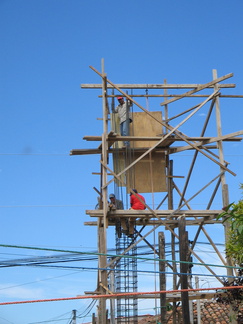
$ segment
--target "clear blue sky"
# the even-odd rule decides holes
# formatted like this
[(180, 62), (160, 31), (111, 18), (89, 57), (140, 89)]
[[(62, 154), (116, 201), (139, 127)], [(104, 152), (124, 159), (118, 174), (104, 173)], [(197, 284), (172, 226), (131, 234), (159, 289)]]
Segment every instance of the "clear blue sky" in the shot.
[[(32, 246), (69, 250), (88, 251), (96, 249), (96, 228), (84, 227), (83, 222), (89, 220), (84, 210), (92, 209), (96, 203), (96, 194), (92, 188), (99, 187), (99, 178), (90, 174), (99, 171), (98, 156), (69, 156), (69, 150), (76, 148), (96, 147), (97, 143), (83, 142), (84, 135), (101, 135), (103, 123), (95, 119), (102, 116), (102, 105), (97, 91), (79, 89), (81, 83), (100, 83), (100, 78), (90, 69), (89, 64), (101, 71), (101, 58), (105, 59), (105, 70), (109, 79), (116, 83), (163, 83), (164, 78), (169, 83), (205, 83), (212, 80), (212, 69), (217, 69), (219, 76), (233, 72), (235, 76), (226, 83), (236, 83), (236, 88), (227, 90), (229, 94), (243, 94), (243, 45), (242, 41), (243, 29), (243, 0), (188, 1), (134, 0), (115, 1), (53, 0), (0, 0), (0, 107), (1, 111), (0, 126), (0, 186), (1, 244)], [(34, 268), (19, 267), (1, 269), (0, 292), (0, 302), (33, 299), (71, 297), (96, 288), (96, 275), (87, 276), (87, 272), (68, 270), (53, 270)], [(80, 315), (90, 303), (78, 301), (10, 306), (0, 306), (0, 323), (26, 324), (47, 321), (60, 317), (59, 323), (66, 323), (73, 309), (77, 309)], [(226, 144), (225, 159), (231, 162), (230, 167), (238, 176), (226, 175), (230, 187), (230, 197), (232, 201), (240, 199), (239, 184), (242, 180), (242, 144)], [(242, 129), (242, 99), (227, 100), (222, 107), (223, 134), (231, 133)], [(0, 255), (1, 260), (49, 255), (53, 253), (1, 248)], [(182, 157), (183, 164), (177, 168), (182, 173), (186, 157)], [(89, 319), (79, 319), (80, 324)], [(114, 235), (110, 230), (111, 243)]]

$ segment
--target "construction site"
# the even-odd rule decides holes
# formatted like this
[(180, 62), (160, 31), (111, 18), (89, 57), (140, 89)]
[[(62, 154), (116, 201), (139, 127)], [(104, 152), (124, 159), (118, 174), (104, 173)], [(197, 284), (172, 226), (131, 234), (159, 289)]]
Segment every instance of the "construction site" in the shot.
[[(100, 77), (100, 84), (81, 84), (81, 91), (98, 90), (97, 109), (102, 116), (103, 131), (101, 135), (84, 134), (83, 140), (97, 143), (96, 148), (85, 149), (79, 148), (69, 151), (72, 156), (80, 155), (99, 156), (100, 163), (94, 173), (100, 184), (98, 188), (91, 184), (90, 190), (96, 190), (98, 201), (93, 210), (85, 210), (90, 219), (84, 225), (93, 227), (93, 239), (97, 241), (98, 259), (97, 284), (85, 293), (98, 299), (97, 312), (93, 314), (92, 324), (119, 324), (138, 323), (140, 313), (139, 300), (154, 301), (158, 318), (157, 323), (194, 323), (192, 311), (192, 302), (214, 298), (215, 291), (195, 289), (200, 287), (193, 282), (200, 266), (206, 275), (213, 277), (217, 283), (216, 287), (223, 287), (222, 276), (233, 277), (235, 272), (230, 262), (225, 256), (224, 249), (220, 249), (216, 243), (218, 239), (214, 229), (222, 228), (221, 241), (226, 241), (228, 224), (216, 219), (224, 206), (228, 206), (230, 202), (227, 177), (236, 176), (235, 172), (230, 167), (230, 161), (226, 161), (224, 154), (224, 145), (242, 140), (243, 130), (235, 130), (228, 134), (224, 134), (221, 102), (226, 99), (228, 104), (237, 98), (242, 99), (241, 95), (227, 94), (227, 90), (235, 87), (235, 83), (230, 83), (233, 73), (218, 77), (216, 70), (212, 70), (212, 78), (205, 83), (198, 83), (200, 76), (195, 77), (196, 84), (169, 84), (165, 78), (161, 84), (114, 84), (105, 71), (103, 59), (100, 72), (90, 65), (94, 74)], [(195, 249), (200, 238), (209, 244), (217, 258), (214, 265), (221, 266), (220, 270), (207, 262)], [(139, 268), (155, 274), (157, 284), (147, 292), (141, 292), (141, 282), (146, 280)], [(123, 98), (126, 109), (126, 121), (127, 135), (121, 134), (119, 115), (117, 112), (118, 98)], [(144, 209), (131, 209), (130, 202), (131, 194), (140, 200), (138, 193), (145, 197)], [(108, 231), (114, 232), (115, 254), (111, 255), (107, 253), (109, 245)], [(122, 201), (123, 208), (110, 204), (111, 193), (117, 200)], [(141, 244), (149, 250), (149, 256), (138, 254), (138, 249)], [(182, 307), (180, 317), (177, 310), (178, 306)], [(168, 317), (168, 304), (172, 311)], [(165, 253), (169, 245), (170, 254)]]

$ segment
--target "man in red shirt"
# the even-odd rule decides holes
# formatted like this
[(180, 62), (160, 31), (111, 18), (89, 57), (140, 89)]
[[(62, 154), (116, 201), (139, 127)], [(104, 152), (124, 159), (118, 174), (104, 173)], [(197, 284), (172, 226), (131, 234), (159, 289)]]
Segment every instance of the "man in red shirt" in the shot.
[[(142, 195), (138, 194), (137, 190), (135, 189), (133, 189), (133, 192), (135, 192), (137, 196), (135, 196), (132, 192), (130, 195), (130, 201), (131, 209), (138, 210), (142, 210), (146, 209), (145, 203), (145, 199)], [(140, 199), (137, 198), (139, 197)]]
[[(133, 192), (137, 194), (135, 195), (132, 193), (130, 193), (130, 202), (131, 208), (129, 209), (138, 210), (142, 210), (146, 209), (145, 203), (145, 199), (142, 195), (138, 194), (138, 193), (136, 189), (133, 189)], [(129, 218), (129, 235), (132, 236), (133, 236), (134, 233), (135, 219), (133, 221), (132, 217), (130, 220)]]

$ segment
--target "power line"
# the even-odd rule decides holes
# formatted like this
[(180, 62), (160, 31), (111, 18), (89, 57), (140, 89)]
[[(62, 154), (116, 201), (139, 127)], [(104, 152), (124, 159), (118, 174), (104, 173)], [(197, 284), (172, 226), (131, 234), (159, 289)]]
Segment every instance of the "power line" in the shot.
[(67, 274), (62, 275), (49, 278), (45, 279), (41, 279), (34, 281), (22, 284), (15, 285), (2, 288), (0, 288), (0, 291), (13, 288), (22, 286), (30, 284), (35, 284), (33, 283), (41, 282), (49, 280), (56, 279), (62, 277), (71, 275), (76, 274), (77, 274), (77, 271)]
[[(67, 253), (60, 256), (53, 256), (32, 258), (22, 259), (17, 260), (19, 262), (23, 262), (22, 266), (23, 265), (40, 265), (44, 263), (56, 263), (65, 262), (78, 261), (83, 260), (80, 256), (90, 255), (94, 258), (89, 257), (89, 258), (84, 259), (85, 261), (90, 260), (94, 260), (100, 255), (105, 255), (109, 257), (114, 257), (133, 258), (138, 260), (155, 261), (153, 260), (160, 261), (168, 262), (185, 263), (197, 265), (205, 265), (209, 266), (222, 267), (224, 268), (228, 266), (223, 265), (205, 264), (186, 261), (164, 260), (144, 257), (140, 256), (146, 254), (144, 253), (140, 253), (139, 256), (123, 255), (116, 255), (108, 253), (105, 254), (92, 251), (88, 252), (83, 252), (68, 250), (57, 249), (45, 248), (25, 246), (12, 245), (8, 245), (0, 244), (0, 247), (20, 248), (24, 249), (37, 250), (45, 251), (60, 252), (65, 252)], [(2, 267), (11, 266), (16, 266), (16, 258), (13, 260), (0, 262), (0, 268), (2, 263)], [(65, 258), (70, 257), (74, 259), (71, 260), (65, 259), (60, 262), (60, 258)], [(109, 252), (115, 251), (114, 249), (110, 249)], [(240, 268), (238, 267), (231, 267), (232, 268)], [(25, 263), (29, 262), (29, 264), (23, 264)], [(19, 267), (22, 264), (18, 264)], [(70, 255), (71, 252), (71, 257)]]
[[(35, 303), (46, 302), (67, 301), (75, 300), (88, 299), (101, 299), (105, 298), (106, 299), (124, 297), (145, 295), (158, 294), (168, 294), (167, 290), (161, 290), (163, 291), (135, 292), (119, 293), (100, 295), (99, 294), (95, 295), (88, 295), (71, 297), (57, 298), (48, 299), (30, 300), (21, 301), (5, 302), (1, 302), (0, 304), (1, 306), (8, 305), (20, 304)], [(239, 289), (243, 289), (243, 286), (220, 286), (222, 287), (200, 288), (187, 289), (175, 290), (170, 290), (169, 292), (171, 293), (192, 292), (209, 291), (226, 290)]]

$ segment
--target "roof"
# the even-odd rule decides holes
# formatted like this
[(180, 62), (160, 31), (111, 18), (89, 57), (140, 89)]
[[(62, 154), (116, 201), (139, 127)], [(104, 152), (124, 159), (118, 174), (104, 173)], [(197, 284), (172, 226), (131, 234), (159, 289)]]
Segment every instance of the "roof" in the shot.
[[(200, 300), (201, 320), (201, 324), (229, 324), (229, 305), (224, 305), (212, 300)], [(150, 315), (149, 313), (144, 315), (138, 315), (138, 324), (159, 324), (159, 316)], [(183, 324), (181, 306), (177, 307), (177, 324)], [(193, 323), (197, 324), (197, 302), (193, 302)], [(168, 320), (167, 324), (173, 324), (172, 317), (172, 311), (167, 311), (167, 317)], [(242, 312), (241, 317), (237, 324), (243, 324), (243, 319)], [(90, 322), (85, 324), (92, 324)]]
[[(224, 305), (211, 300), (203, 301), (201, 299), (200, 303), (201, 317), (201, 324), (228, 324), (229, 322), (229, 305)], [(159, 317), (157, 316), (148, 315), (147, 317), (142, 319), (138, 321), (138, 324), (145, 324), (147, 323), (154, 324), (158, 323)], [(193, 323), (197, 323), (197, 302), (193, 302)], [(183, 324), (181, 311), (181, 307), (180, 305), (177, 309), (177, 324)], [(167, 314), (167, 319), (171, 314), (172, 316), (172, 311), (168, 311)], [(243, 322), (243, 317), (237, 322), (242, 324)], [(172, 318), (166, 323), (171, 324), (172, 324)]]

